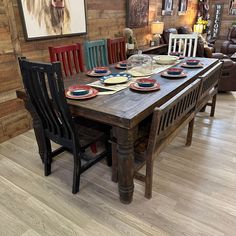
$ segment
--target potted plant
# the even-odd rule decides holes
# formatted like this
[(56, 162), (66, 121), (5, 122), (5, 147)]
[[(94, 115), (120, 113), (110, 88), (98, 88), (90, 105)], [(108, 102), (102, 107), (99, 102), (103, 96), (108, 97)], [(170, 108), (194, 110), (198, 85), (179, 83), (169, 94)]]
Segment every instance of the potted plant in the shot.
[(137, 45), (135, 37), (133, 33), (133, 30), (129, 28), (125, 28), (123, 32), (124, 36), (126, 40), (126, 46), (127, 50), (133, 50), (138, 47), (137, 46)]

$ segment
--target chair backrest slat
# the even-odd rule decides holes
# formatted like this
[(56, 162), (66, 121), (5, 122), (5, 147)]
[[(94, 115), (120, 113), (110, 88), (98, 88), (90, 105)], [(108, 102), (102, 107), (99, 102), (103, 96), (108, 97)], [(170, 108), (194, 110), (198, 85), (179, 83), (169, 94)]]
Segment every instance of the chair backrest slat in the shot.
[(70, 112), (66, 101), (64, 88), (62, 79), (61, 66), (60, 62), (56, 62), (51, 64), (47, 63), (32, 62), (21, 58), (19, 61), (24, 85), (26, 92), (35, 111), (40, 119), (45, 134), (50, 136), (50, 138), (56, 142), (61, 139), (71, 140), (74, 135), (74, 126), (72, 121), (72, 117)]
[(121, 38), (109, 39), (107, 41), (108, 55), (109, 63), (112, 64), (116, 63), (117, 62), (122, 61), (126, 59), (125, 44), (125, 38), (123, 37), (119, 37)]
[(62, 66), (64, 75), (65, 77), (73, 75), (84, 71), (84, 67), (83, 54), (81, 44), (76, 44), (62, 46), (54, 47), (49, 47), (50, 60), (53, 62), (60, 61)]
[(174, 132), (176, 128), (180, 126), (180, 124), (186, 120), (186, 118), (194, 114), (197, 103), (199, 98), (199, 94), (201, 89), (201, 81), (202, 80), (198, 79), (192, 83), (162, 106), (154, 109), (153, 117), (152, 122), (149, 139), (148, 148), (148, 153), (154, 153), (156, 149), (160, 146), (160, 144), (164, 143), (166, 138), (172, 133)]
[(203, 75), (199, 77), (202, 81), (202, 89), (201, 89), (199, 102), (208, 94), (210, 90), (217, 86), (219, 81), (221, 77), (222, 62), (221, 62), (219, 63), (218, 63), (204, 74)]
[(196, 33), (188, 34), (175, 34), (171, 33), (169, 37), (169, 41), (168, 54), (169, 54), (172, 52), (180, 52), (184, 55), (182, 56), (195, 57), (196, 57), (196, 53), (197, 47), (198, 36)]
[(106, 40), (99, 40), (95, 41), (86, 41), (84, 46), (85, 46), (86, 65), (88, 71), (98, 66), (106, 66), (108, 65), (107, 52), (107, 44)]

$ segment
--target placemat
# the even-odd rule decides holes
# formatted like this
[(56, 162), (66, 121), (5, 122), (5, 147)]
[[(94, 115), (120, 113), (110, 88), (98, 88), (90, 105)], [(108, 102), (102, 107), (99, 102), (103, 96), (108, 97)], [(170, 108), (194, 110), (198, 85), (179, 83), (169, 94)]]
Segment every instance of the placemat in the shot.
[[(93, 82), (88, 84), (88, 85), (93, 87), (102, 89), (104, 91), (99, 91), (98, 95), (108, 95), (113, 94), (124, 89), (125, 89), (130, 86), (131, 83), (136, 81), (138, 79), (150, 77), (152, 74), (156, 74), (161, 72), (179, 63), (181, 61), (177, 61), (176, 63), (169, 65), (162, 65), (154, 63), (152, 73), (146, 73), (146, 75), (143, 74), (139, 76), (138, 73), (134, 74), (132, 74), (132, 71), (126, 71), (123, 73), (129, 73), (134, 76), (131, 80), (126, 83), (111, 85), (107, 85), (103, 83), (99, 80)], [(120, 74), (122, 74), (121, 72)]]

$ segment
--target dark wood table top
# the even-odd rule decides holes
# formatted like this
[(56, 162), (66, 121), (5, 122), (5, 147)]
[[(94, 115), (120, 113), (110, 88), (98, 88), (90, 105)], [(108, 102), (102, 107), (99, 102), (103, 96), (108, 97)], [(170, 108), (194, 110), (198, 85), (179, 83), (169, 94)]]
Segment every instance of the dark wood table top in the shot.
[[(142, 120), (150, 114), (156, 106), (160, 106), (197, 78), (204, 73), (218, 62), (218, 59), (199, 58), (205, 67), (196, 69), (184, 69), (188, 75), (186, 78), (176, 79), (169, 79), (161, 77), (159, 73), (151, 76), (159, 82), (162, 88), (158, 91), (145, 93), (133, 91), (128, 88), (111, 95), (103, 95), (87, 100), (80, 101), (68, 99), (68, 104), (70, 104), (73, 115), (78, 115), (119, 127), (127, 128), (131, 128), (137, 125)], [(65, 80), (65, 87), (74, 84), (85, 84), (97, 80), (98, 78), (89, 77), (83, 74), (79, 74), (77, 78)], [(113, 67), (112, 69), (113, 73), (119, 71)], [(180, 65), (175, 66), (180, 68)]]

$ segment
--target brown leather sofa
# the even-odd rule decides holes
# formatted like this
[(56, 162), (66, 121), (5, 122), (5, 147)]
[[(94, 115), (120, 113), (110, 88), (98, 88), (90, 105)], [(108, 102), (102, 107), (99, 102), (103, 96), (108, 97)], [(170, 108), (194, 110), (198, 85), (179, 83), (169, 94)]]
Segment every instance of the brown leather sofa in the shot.
[(234, 62), (230, 59), (223, 59), (223, 64), (221, 80), (220, 79), (218, 90), (221, 91), (225, 91), (223, 92), (230, 91), (236, 91), (236, 62)]
[(227, 38), (227, 41), (224, 41), (221, 48), (221, 52), (229, 56), (230, 56), (236, 52), (236, 25), (235, 25), (230, 28)]

